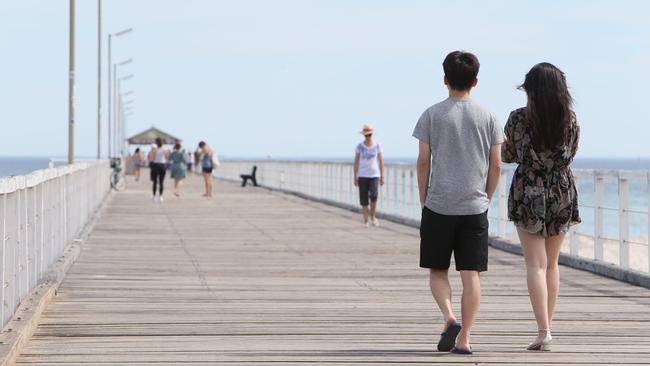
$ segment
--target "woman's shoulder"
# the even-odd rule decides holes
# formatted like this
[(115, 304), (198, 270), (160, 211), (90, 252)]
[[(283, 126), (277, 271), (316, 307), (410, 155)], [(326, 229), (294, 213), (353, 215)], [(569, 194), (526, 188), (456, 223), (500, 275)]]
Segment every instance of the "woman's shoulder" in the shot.
[(510, 116), (510, 118), (525, 118), (526, 114), (526, 107), (521, 107), (511, 111)]
[(526, 107), (522, 107), (511, 111), (511, 112), (506, 123), (506, 125), (510, 125), (511, 126), (520, 124), (527, 120), (526, 111)]

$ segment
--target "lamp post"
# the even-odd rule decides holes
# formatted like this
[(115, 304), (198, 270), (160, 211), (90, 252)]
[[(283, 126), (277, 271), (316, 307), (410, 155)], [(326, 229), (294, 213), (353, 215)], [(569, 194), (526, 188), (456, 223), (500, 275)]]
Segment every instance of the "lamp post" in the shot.
[(112, 74), (111, 72), (113, 67), (112, 60), (112, 37), (119, 37), (129, 33), (133, 31), (132, 27), (119, 32), (113, 33), (108, 33), (108, 86), (108, 154), (110, 159), (112, 152), (112, 143), (111, 139), (112, 137), (111, 128), (112, 118), (111, 114), (112, 110)]
[(68, 102), (68, 164), (74, 164), (74, 117), (75, 79), (75, 0), (70, 0), (69, 5), (70, 18), (69, 21), (69, 71), (68, 94), (69, 95)]
[(102, 1), (98, 0), (98, 27), (97, 52), (98, 56), (97, 60), (97, 78), (98, 76), (97, 85), (97, 155), (96, 157), (98, 161), (101, 157), (101, 119), (102, 115), (101, 102), (102, 99), (101, 94), (101, 52), (102, 46), (101, 42), (102, 30)]
[(134, 74), (130, 74), (117, 78), (117, 89), (116, 87), (117, 94), (116, 104), (117, 108), (116, 115), (116, 120), (115, 125), (117, 130), (116, 137), (119, 141), (116, 147), (120, 149), (120, 154), (124, 154), (124, 144), (125, 132), (124, 119), (122, 115), (124, 113), (122, 103), (121, 84), (122, 80), (128, 80), (133, 78)]
[(117, 74), (118, 68), (129, 64), (133, 62), (133, 59), (127, 59), (121, 62), (113, 64), (113, 80), (111, 81), (113, 90), (112, 101), (113, 99), (111, 110), (112, 108), (113, 117), (111, 122), (109, 122), (113, 124), (114, 133), (113, 134), (113, 154), (117, 154), (119, 152), (117, 150), (119, 146), (118, 135), (119, 137), (118, 130), (119, 127), (117, 123), (119, 117), (117, 114), (117, 99), (118, 95), (116, 86), (117, 82)]

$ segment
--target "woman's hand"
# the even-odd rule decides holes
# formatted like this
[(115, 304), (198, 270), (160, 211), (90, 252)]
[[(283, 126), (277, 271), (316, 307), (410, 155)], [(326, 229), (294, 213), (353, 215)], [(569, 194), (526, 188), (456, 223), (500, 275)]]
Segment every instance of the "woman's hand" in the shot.
[(379, 181), (381, 186), (383, 186), (385, 182), (385, 180), (383, 176), (380, 177), (380, 181)]

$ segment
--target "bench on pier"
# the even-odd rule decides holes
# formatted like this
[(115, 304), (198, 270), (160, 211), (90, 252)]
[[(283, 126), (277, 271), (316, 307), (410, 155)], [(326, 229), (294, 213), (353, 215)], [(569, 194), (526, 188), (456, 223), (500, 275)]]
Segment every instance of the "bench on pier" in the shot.
[(240, 176), (242, 179), (242, 187), (245, 187), (249, 179), (250, 180), (254, 186), (258, 186), (256, 176), (257, 166), (253, 166), (251, 174), (241, 174)]

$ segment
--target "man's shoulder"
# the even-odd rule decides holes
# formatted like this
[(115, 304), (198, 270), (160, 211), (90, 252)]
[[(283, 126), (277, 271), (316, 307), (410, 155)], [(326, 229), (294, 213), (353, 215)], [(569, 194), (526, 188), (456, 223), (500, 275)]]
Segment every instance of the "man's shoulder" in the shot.
[(451, 104), (449, 98), (447, 98), (432, 105), (425, 110), (424, 113), (429, 113), (429, 114), (438, 112), (439, 111), (448, 109)]
[(476, 115), (491, 119), (496, 120), (496, 114), (490, 109), (484, 106), (483, 105), (472, 100), (469, 106)]

